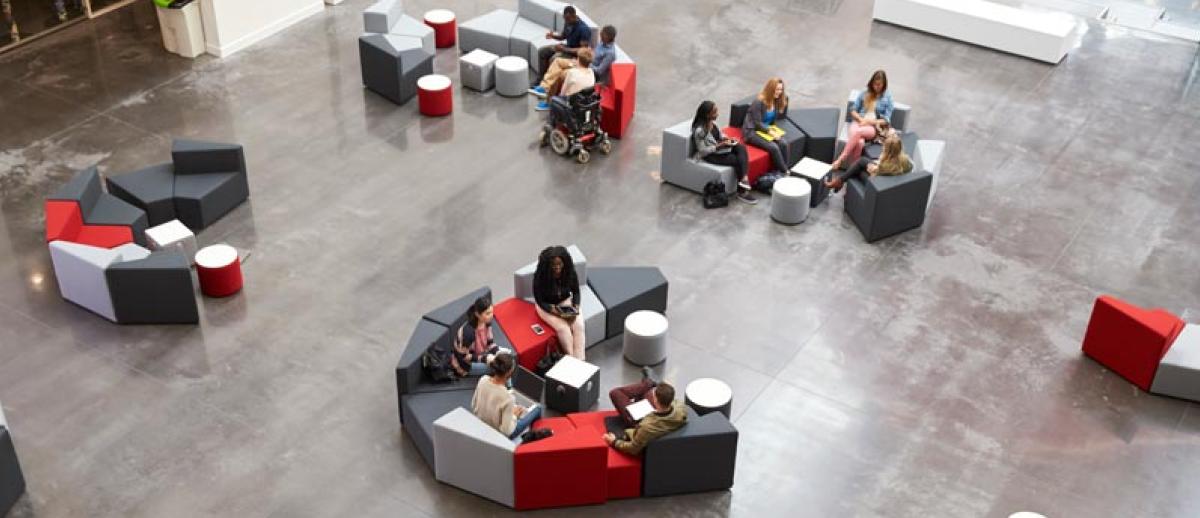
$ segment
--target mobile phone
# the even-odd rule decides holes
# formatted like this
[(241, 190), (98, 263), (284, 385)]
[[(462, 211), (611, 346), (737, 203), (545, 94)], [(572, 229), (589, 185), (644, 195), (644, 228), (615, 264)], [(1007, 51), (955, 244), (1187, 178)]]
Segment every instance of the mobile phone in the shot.
[(545, 331), (540, 325), (535, 323), (530, 326), (535, 335), (542, 336), (545, 332)]

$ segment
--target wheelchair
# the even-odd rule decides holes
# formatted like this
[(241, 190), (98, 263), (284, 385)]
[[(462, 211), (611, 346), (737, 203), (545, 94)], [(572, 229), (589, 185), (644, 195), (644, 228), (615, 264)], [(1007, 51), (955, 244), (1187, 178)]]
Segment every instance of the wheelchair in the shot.
[(565, 99), (559, 96), (551, 97), (549, 101), (550, 106), (548, 122), (543, 126), (539, 139), (541, 146), (549, 145), (554, 152), (563, 156), (574, 156), (578, 163), (583, 164), (588, 162), (591, 156), (590, 149), (598, 149), (606, 155), (612, 151), (612, 143), (608, 135), (600, 127), (601, 109), (600, 93), (594, 89), (585, 89)]

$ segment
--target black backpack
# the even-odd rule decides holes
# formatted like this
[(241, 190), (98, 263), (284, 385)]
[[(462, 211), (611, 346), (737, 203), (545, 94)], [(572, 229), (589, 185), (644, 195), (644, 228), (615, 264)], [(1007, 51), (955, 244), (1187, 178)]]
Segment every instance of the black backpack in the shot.
[(728, 196), (724, 182), (719, 180), (712, 180), (705, 184), (702, 196), (702, 202), (705, 209), (710, 209), (728, 206)]
[(759, 191), (768, 194), (772, 193), (773, 186), (776, 181), (784, 177), (784, 175), (776, 171), (772, 171), (761, 176), (755, 181), (754, 188)]
[(432, 381), (436, 383), (443, 383), (453, 381), (453, 377), (450, 362), (450, 351), (446, 350), (435, 343), (426, 350), (421, 357), (422, 367)]

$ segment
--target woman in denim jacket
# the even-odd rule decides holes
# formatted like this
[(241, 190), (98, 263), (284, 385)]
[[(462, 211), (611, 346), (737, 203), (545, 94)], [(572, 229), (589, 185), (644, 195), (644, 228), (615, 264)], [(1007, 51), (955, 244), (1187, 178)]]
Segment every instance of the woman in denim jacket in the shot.
[(861, 155), (866, 141), (874, 139), (880, 134), (880, 130), (886, 123), (888, 126), (895, 106), (888, 88), (887, 74), (882, 70), (877, 70), (872, 75), (865, 90), (859, 93), (849, 114), (852, 120), (848, 128), (846, 145), (842, 153), (831, 165), (834, 170), (841, 169), (844, 164), (856, 162)]

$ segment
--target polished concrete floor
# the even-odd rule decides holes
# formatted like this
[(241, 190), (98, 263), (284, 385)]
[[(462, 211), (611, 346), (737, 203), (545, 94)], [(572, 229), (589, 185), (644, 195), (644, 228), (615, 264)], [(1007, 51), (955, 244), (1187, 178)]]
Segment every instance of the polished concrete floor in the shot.
[[(869, 1), (595, 0), (580, 2), (594, 18), (620, 27), (619, 41), (639, 62), (638, 109), (630, 134), (611, 155), (579, 166), (532, 145), (540, 118), (531, 101), (456, 90), (454, 116), (434, 120), (417, 116), (415, 103), (398, 107), (361, 88), (356, 46), (364, 0), (349, 0), (227, 59), (184, 60), (161, 52), (152, 11), (139, 5), (0, 57), (0, 394), (30, 486), (13, 516), (488, 516), (511, 511), (435, 481), (397, 425), (393, 365), (420, 313), (484, 283), (507, 297), (513, 271), (550, 243), (579, 243), (594, 264), (658, 264), (670, 280), (671, 353), (659, 373), (681, 385), (701, 375), (723, 378), (735, 389), (733, 417), (741, 433), (736, 486), (730, 491), (547, 511), (544, 516), (1002, 516), (1028, 509), (1053, 517), (1200, 515), (1200, 411), (1195, 404), (1142, 393), (1078, 352), (1094, 296), (1105, 292), (1200, 320), (1199, 96), (1192, 87), (1197, 47), (1093, 23), (1082, 46), (1055, 67), (869, 21)], [(796, 106), (839, 105), (876, 68), (887, 68), (896, 99), (914, 105), (911, 127), (949, 145), (942, 182), (924, 228), (867, 245), (833, 199), (796, 227), (772, 224), (767, 203), (705, 211), (695, 195), (656, 181), (661, 128), (689, 117), (704, 98), (726, 103), (755, 91), (769, 75), (783, 76)], [(42, 199), (80, 168), (96, 163), (110, 175), (167, 159), (171, 136), (243, 142), (250, 169), (252, 200), (198, 236), (202, 243), (229, 242), (247, 253), (245, 291), (226, 300), (203, 299), (199, 326), (120, 327), (60, 299), (42, 238)], [(615, 340), (589, 351), (606, 387), (636, 379)], [(512, 2), (505, 0), (407, 0), (409, 13), (449, 5), (463, 19)], [(434, 68), (456, 77), (456, 51), (439, 51)], [(761, 45), (747, 40), (752, 32), (771, 34)]]

